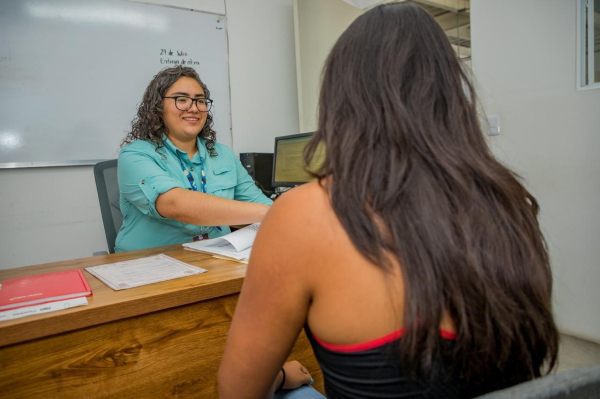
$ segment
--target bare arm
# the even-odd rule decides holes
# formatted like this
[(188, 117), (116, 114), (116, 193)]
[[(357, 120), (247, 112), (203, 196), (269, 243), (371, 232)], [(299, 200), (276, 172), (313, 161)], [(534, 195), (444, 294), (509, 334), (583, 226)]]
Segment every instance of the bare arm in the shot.
[(262, 221), (270, 206), (257, 203), (239, 201), (227, 199), (195, 191), (186, 190), (179, 188), (174, 188), (158, 196), (156, 203), (156, 210), (164, 217), (190, 224), (206, 226), (212, 226), (246, 224), (258, 222)]
[[(258, 398), (269, 397), (281, 381), (280, 370), (306, 320), (312, 294), (312, 274), (309, 266), (312, 256), (308, 250), (312, 237), (305, 222), (306, 208), (306, 197), (284, 196), (275, 203), (264, 222), (256, 239), (247, 273), (229, 333), (228, 340), (218, 376), (219, 397), (224, 398)], [(286, 387), (288, 387), (288, 366), (286, 362)]]

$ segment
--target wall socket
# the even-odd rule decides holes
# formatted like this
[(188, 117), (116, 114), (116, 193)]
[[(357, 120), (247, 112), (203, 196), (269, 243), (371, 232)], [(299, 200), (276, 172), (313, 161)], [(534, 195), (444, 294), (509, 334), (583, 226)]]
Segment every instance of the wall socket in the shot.
[(495, 136), (500, 134), (500, 117), (497, 115), (489, 115), (491, 116), (487, 116), (488, 126), (488, 133), (487, 131), (488, 136)]

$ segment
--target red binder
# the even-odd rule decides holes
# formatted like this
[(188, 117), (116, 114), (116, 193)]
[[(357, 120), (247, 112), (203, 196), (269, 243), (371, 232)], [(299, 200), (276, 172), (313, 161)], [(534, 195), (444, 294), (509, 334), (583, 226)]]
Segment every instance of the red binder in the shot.
[(0, 311), (74, 298), (90, 296), (92, 292), (80, 269), (30, 276), (21, 278), (9, 279), (2, 281), (0, 289)]

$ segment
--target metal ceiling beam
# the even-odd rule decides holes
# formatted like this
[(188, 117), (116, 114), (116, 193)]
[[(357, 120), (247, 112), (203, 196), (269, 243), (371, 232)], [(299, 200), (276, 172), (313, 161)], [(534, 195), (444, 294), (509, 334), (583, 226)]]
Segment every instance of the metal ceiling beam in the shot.
[(466, 25), (461, 27), (445, 30), (446, 35), (451, 36), (470, 41), (471, 36), (470, 31), (470, 25)]
[[(410, 0), (414, 2), (434, 7), (454, 13), (458, 13), (469, 12), (470, 8), (470, 0)], [(342, 0), (358, 9), (367, 9), (383, 3), (396, 2), (402, 2), (407, 0)]]
[(451, 44), (451, 45), (454, 50), (459, 56), (461, 59), (466, 58), (470, 58), (471, 56), (471, 49), (467, 47), (461, 46), (459, 47), (453, 44)]
[(411, 0), (411, 1), (435, 7), (449, 11), (455, 13), (469, 12), (470, 8), (470, 0)]
[(363, 10), (376, 5), (385, 1), (381, 0), (344, 0), (345, 2), (354, 6), (355, 7)]
[(467, 26), (470, 24), (470, 19), (469, 15), (463, 14), (464, 13), (457, 14), (450, 12), (443, 14), (435, 17), (436, 20), (445, 31), (451, 29), (455, 28), (458, 26), (459, 28)]

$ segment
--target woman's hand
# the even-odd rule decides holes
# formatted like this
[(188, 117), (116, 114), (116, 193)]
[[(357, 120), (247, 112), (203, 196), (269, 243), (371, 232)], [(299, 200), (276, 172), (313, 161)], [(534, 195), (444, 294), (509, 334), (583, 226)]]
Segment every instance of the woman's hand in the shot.
[(294, 389), (306, 384), (310, 385), (314, 381), (306, 368), (297, 361), (292, 361), (284, 363), (283, 367), (285, 371), (285, 381), (283, 389), (289, 390)]

